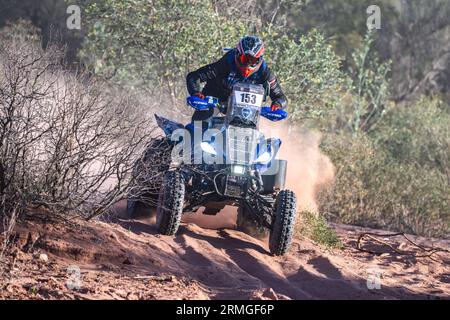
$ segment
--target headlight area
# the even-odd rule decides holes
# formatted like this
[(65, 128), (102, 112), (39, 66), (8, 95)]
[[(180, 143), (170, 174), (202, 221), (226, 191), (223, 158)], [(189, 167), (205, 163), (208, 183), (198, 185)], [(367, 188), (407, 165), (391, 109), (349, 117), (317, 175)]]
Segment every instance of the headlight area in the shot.
[(234, 174), (242, 175), (246, 173), (246, 167), (241, 165), (232, 165), (231, 168), (231, 172)]
[(272, 153), (268, 151), (266, 151), (259, 155), (255, 162), (258, 163), (265, 164), (269, 163), (272, 159)]
[(210, 143), (206, 142), (201, 142), (201, 149), (205, 152), (210, 154), (217, 155), (217, 153), (213, 146)]

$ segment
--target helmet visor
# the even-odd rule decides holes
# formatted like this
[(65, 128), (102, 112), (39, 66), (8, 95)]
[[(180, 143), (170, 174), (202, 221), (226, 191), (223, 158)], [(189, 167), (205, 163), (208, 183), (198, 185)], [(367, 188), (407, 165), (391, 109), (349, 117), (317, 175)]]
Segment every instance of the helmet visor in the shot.
[(242, 54), (244, 55), (240, 55), (239, 60), (241, 64), (247, 66), (254, 67), (258, 65), (262, 58), (263, 57), (259, 57), (257, 58), (251, 55), (247, 54)]

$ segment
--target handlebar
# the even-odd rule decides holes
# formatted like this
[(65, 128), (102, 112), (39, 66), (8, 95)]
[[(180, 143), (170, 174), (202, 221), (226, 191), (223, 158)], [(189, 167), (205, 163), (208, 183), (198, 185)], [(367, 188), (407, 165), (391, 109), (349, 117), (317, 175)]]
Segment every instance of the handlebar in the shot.
[(271, 110), (271, 107), (267, 106), (265, 106), (261, 108), (261, 116), (262, 116), (274, 122), (286, 119), (288, 116), (288, 112), (282, 109), (278, 109), (274, 111)]
[(187, 104), (192, 107), (196, 110), (199, 111), (217, 107), (219, 104), (219, 99), (211, 96), (208, 96), (203, 99), (199, 97), (195, 96), (191, 96), (187, 97)]
[[(186, 100), (188, 105), (195, 109), (197, 111), (208, 110), (208, 109), (220, 106), (219, 99), (211, 96), (208, 96), (203, 99), (199, 97), (195, 96), (189, 96)], [(260, 115), (272, 121), (278, 121), (283, 120), (287, 118), (288, 114), (285, 110), (279, 109), (272, 112), (271, 107), (267, 106), (262, 106)]]

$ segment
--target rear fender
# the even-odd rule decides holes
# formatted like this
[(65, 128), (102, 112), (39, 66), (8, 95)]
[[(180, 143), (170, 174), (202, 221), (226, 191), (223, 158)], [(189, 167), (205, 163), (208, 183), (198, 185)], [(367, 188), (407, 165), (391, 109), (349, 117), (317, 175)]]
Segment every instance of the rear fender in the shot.
[(176, 122), (163, 117), (161, 117), (155, 114), (155, 118), (158, 125), (164, 132), (167, 137), (169, 138), (175, 130), (179, 129), (183, 129), (184, 127), (185, 126), (180, 123)]

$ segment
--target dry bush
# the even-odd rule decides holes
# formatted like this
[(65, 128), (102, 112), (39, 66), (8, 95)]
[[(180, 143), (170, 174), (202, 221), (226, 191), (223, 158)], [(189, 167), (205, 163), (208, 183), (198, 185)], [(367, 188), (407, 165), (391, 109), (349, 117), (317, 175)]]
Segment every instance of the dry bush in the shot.
[(129, 189), (128, 196), (132, 199), (136, 200), (148, 206), (156, 206), (160, 187), (163, 182), (163, 178), (171, 163), (172, 159), (172, 147), (169, 143), (169, 141), (162, 136), (155, 136), (146, 146), (142, 156), (135, 162), (132, 174), (133, 182)]
[(137, 156), (141, 153), (153, 130), (154, 126), (133, 101), (114, 89), (82, 73), (67, 72), (62, 67), (62, 51), (54, 47), (44, 51), (37, 45), (18, 37), (5, 40), (6, 44), (0, 50), (0, 214), (11, 217), (11, 212), (17, 204), (21, 212), (31, 206), (45, 207), (52, 212), (66, 215), (75, 214), (86, 217), (101, 213), (126, 194), (130, 185), (130, 174)]

